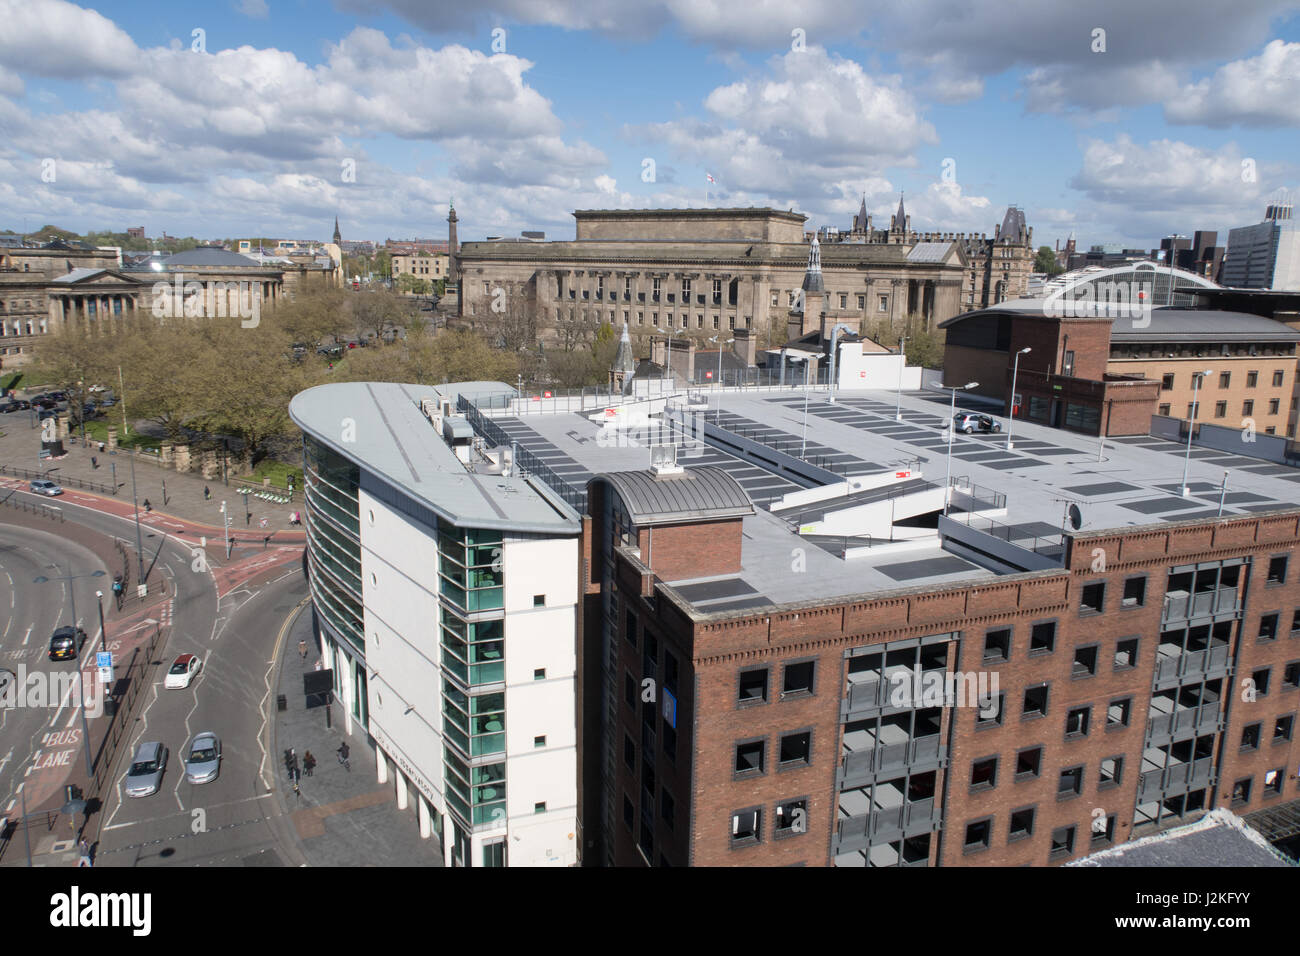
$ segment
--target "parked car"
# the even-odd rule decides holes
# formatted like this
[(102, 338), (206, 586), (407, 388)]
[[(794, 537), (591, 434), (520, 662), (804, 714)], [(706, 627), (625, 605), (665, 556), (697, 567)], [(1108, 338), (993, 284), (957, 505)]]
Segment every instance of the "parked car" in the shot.
[(954, 429), (968, 435), (977, 429), (984, 432), (1000, 432), (1001, 426), (999, 422), (988, 415), (964, 412), (954, 415), (953, 425)]
[(53, 661), (77, 658), (86, 641), (86, 633), (79, 627), (63, 626), (56, 629), (51, 636), (48, 653), (49, 659)]
[(0, 413), (9, 413), (28, 409), (32, 406), (27, 400), (10, 399), (0, 406)]
[[(29, 482), (29, 491), (34, 494), (39, 494), (52, 497), (63, 494), (63, 490), (61, 486), (55, 482), (47, 479), (34, 479)], [(49, 449), (41, 449), (46, 453)]]
[(182, 689), (188, 687), (201, 666), (202, 662), (195, 654), (180, 654), (172, 664), (164, 680), (164, 687), (168, 689)]
[(216, 779), (219, 772), (221, 756), (221, 744), (219, 739), (213, 732), (202, 732), (195, 736), (188, 749), (185, 759), (187, 781), (192, 784), (201, 784), (208, 783)]
[(168, 755), (166, 747), (160, 742), (145, 742), (138, 746), (125, 779), (125, 792), (128, 797), (144, 797), (155, 793), (160, 789)]

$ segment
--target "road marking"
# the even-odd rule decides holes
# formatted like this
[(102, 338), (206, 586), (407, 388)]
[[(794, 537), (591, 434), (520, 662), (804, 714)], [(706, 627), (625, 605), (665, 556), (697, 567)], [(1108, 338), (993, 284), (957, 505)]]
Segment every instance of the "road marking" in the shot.
[(30, 636), (33, 629), (34, 625), (29, 625), (26, 632), (22, 642), (22, 646), (27, 646), (29, 641)]
[(259, 705), (262, 715), (262, 723), (258, 733), (259, 746), (262, 752), (262, 756), (260, 773), (268, 792), (272, 789), (267, 767), (269, 759), (269, 726), (270, 716), (269, 705), (272, 692), (271, 683), (271, 675), (275, 665), (275, 661), (279, 659), (281, 647), (291, 625), (297, 618), (302, 609), (310, 600), (310, 595), (304, 597), (289, 615), (287, 615), (278, 633), (271, 658), (264, 676), (266, 691)]

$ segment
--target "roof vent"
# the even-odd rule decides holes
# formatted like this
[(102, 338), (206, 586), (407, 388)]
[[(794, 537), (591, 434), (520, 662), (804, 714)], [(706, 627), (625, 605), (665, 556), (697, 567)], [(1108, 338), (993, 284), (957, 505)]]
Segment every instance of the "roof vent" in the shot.
[(664, 444), (662, 445), (652, 445), (650, 449), (651, 455), (650, 469), (653, 475), (658, 478), (684, 474), (684, 468), (677, 463), (677, 454), (678, 446), (674, 444)]

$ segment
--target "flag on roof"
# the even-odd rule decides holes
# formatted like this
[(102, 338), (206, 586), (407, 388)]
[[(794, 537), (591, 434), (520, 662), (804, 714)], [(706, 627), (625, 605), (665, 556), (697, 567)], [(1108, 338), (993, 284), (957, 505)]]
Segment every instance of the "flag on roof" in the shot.
[(712, 175), (706, 173), (706, 178), (709, 183), (715, 183), (716, 181)]

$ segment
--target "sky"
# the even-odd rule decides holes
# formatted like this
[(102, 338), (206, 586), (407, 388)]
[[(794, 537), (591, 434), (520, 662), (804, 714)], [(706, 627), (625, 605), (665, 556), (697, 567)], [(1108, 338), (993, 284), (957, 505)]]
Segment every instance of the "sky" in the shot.
[(1270, 198), (1300, 186), (1300, 0), (1240, 0), (1232, 5), (1165, 0), (705, 0), (216, 0), (145, 0), (84, 6), (58, 0), (0, 0), (0, 228), (27, 232), (49, 222), (78, 232), (144, 226), (148, 236), (329, 238), (337, 215), (344, 239), (445, 238), (448, 203), (455, 201), (461, 240), (538, 229), (552, 239), (573, 239), (573, 209), (771, 206), (805, 213), (811, 227), (849, 227), (862, 199), (883, 229), (903, 192), (914, 229), (992, 233), (1010, 203), (1024, 208), (1037, 245), (1114, 243), (1152, 249), (1162, 236), (1244, 225), (1259, 221)]

